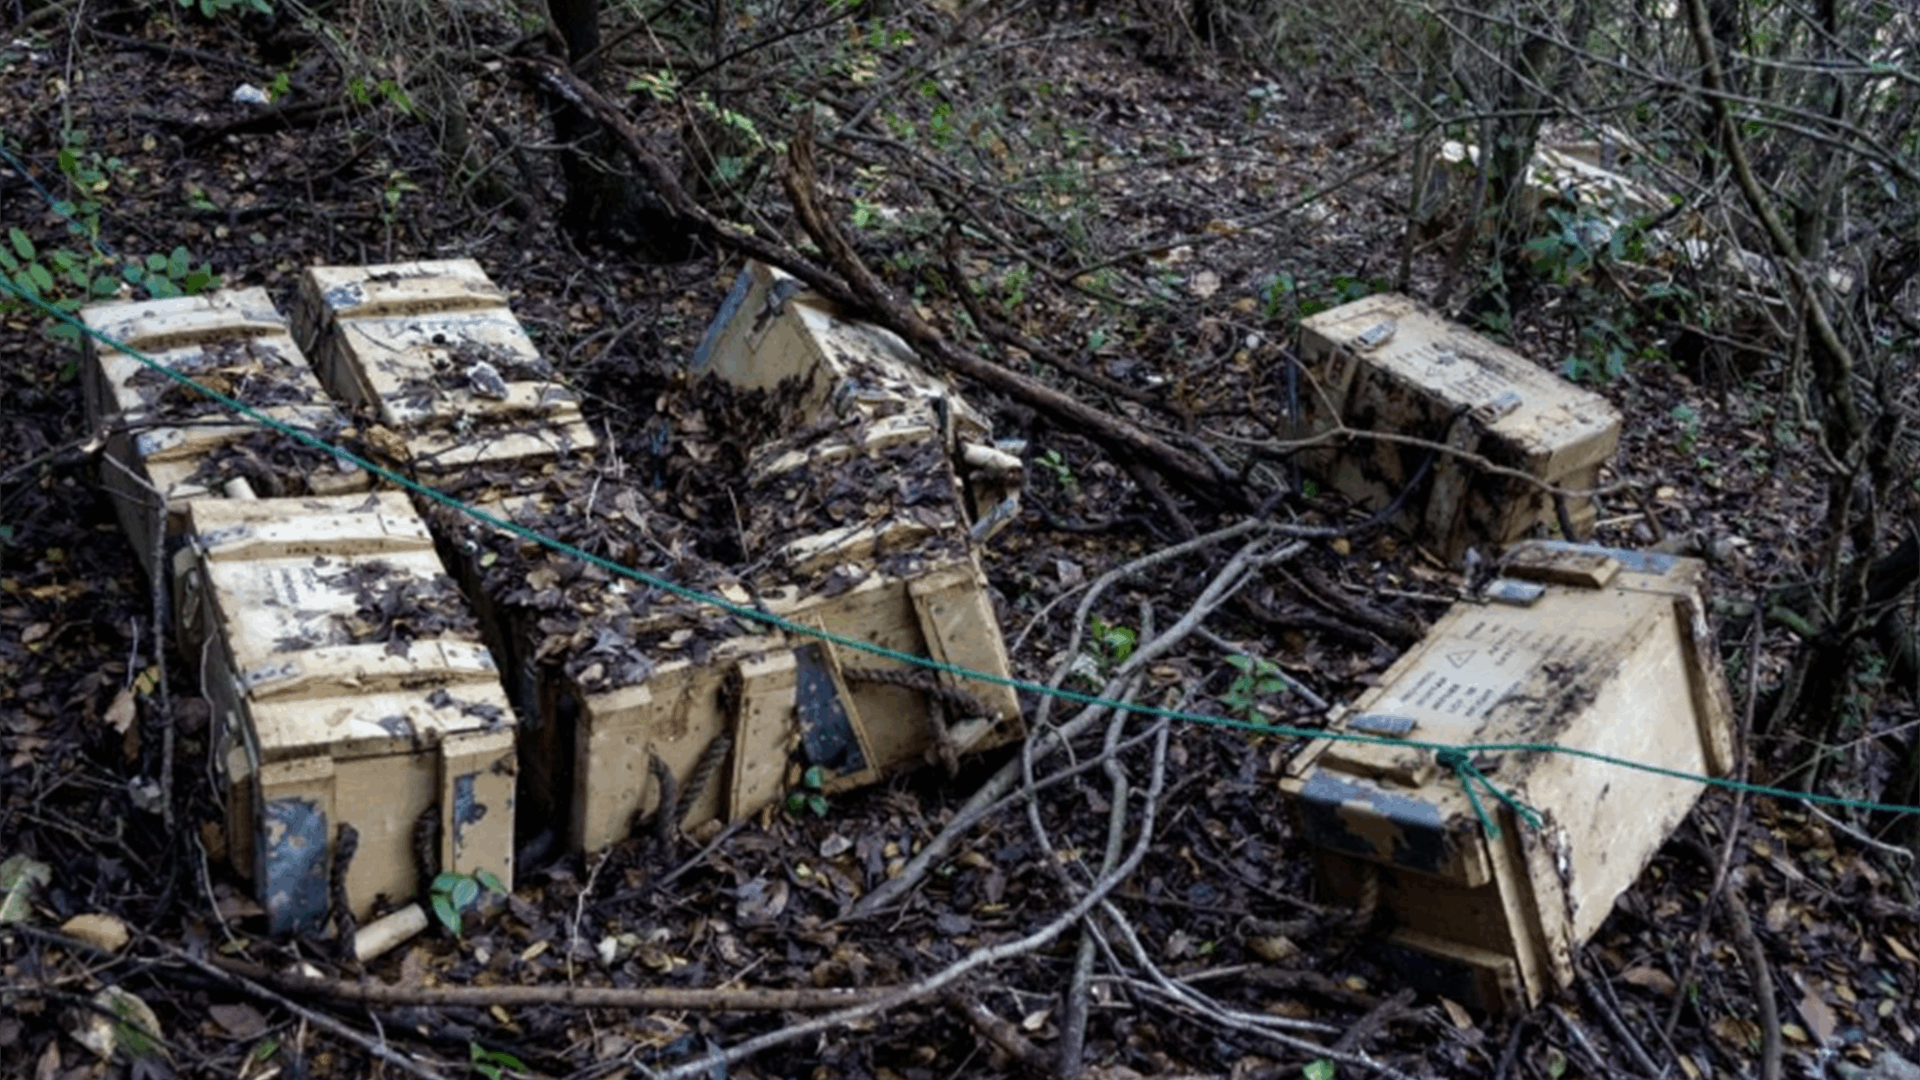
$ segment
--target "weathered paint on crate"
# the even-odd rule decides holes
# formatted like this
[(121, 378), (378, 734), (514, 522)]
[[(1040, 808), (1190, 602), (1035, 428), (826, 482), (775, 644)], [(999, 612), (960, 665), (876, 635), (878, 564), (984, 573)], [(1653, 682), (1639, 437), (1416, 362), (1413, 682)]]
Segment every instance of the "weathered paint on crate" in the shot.
[[(1618, 445), (1621, 416), (1603, 397), (1572, 385), (1518, 354), (1451, 322), (1405, 296), (1381, 293), (1314, 315), (1301, 323), (1299, 354), (1307, 376), (1299, 388), (1299, 438), (1313, 438), (1339, 426), (1430, 440), (1563, 488), (1586, 491), (1598, 486), (1599, 471)], [(1305, 452), (1306, 467), (1346, 496), (1383, 510), (1427, 467), (1423, 490), (1413, 492), (1395, 520), (1451, 561), (1475, 546), (1486, 556), (1541, 525), (1558, 532), (1558, 516), (1548, 493), (1523, 479), (1487, 472), (1451, 453), (1361, 436), (1349, 443)], [(1565, 500), (1576, 541), (1590, 533), (1594, 512), (1591, 499), (1575, 497)]]
[(506, 294), (489, 280), (476, 262), (465, 259), (362, 267), (315, 267), (302, 276), (295, 328), (329, 389), (353, 406), (372, 410), (378, 421), (400, 437), (387, 443), (421, 476), (433, 482), (465, 479), (477, 470), (554, 461), (590, 451), (597, 441), (582, 417), (574, 394), (561, 384), (509, 308)]
[(328, 917), (328, 872), (340, 824), (351, 824), (360, 834), (345, 885), (356, 918), (369, 916), (378, 897), (404, 901), (441, 869), (467, 874), (488, 870), (512, 882), (515, 761), (514, 721), (494, 663), (462, 595), (442, 570), (426, 528), (402, 494), (384, 493), (315, 499), (201, 500), (188, 504), (189, 545), (180, 561), (178, 587), (184, 630), (214, 709), (228, 788), (228, 845), (237, 870), (252, 877), (274, 933), (315, 931)]
[[(107, 432), (106, 459), (100, 477), (145, 572), (161, 568), (167, 541), (181, 532), (186, 502), (219, 494), (235, 480), (243, 481), (255, 496), (333, 494), (367, 489), (366, 475), (328, 454), (249, 421), (124, 351), (87, 336), (84, 382), (89, 428)], [(192, 297), (92, 304), (80, 313), (87, 327), (158, 364), (281, 422), (328, 441), (336, 440), (345, 421), (320, 385), (264, 288), (247, 288)], [(155, 500), (165, 501), (164, 517)]]
[[(1487, 836), (1460, 781), (1428, 749), (1321, 739), (1309, 745), (1290, 766), (1282, 784), (1316, 853), (1322, 886), (1335, 898), (1355, 900), (1370, 873), (1378, 876), (1382, 906), (1392, 914), (1388, 950), (1411, 963), (1410, 976), (1451, 997), (1490, 1008), (1532, 1006), (1573, 978), (1573, 956), (1696, 802), (1701, 784), (1558, 753), (1519, 750), (1474, 755), (1492, 782), (1541, 813), (1545, 827), (1533, 831), (1508, 807), (1482, 791), (1479, 801), (1499, 826), (1499, 838)], [(1718, 653), (1706, 616), (1703, 563), (1678, 557), (1536, 540), (1513, 548), (1489, 594), (1502, 599), (1458, 604), (1366, 694), (1335, 718), (1333, 731), (1443, 744), (1533, 743), (1603, 754), (1691, 774), (1723, 776), (1731, 765), (1731, 709)]]

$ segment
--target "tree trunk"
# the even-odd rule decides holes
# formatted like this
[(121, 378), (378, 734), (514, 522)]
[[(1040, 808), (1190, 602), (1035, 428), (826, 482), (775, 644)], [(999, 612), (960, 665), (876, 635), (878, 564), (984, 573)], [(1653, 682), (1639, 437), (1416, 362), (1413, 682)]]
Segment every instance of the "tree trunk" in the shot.
[[(561, 222), (574, 241), (583, 247), (613, 244), (636, 250), (654, 261), (673, 262), (692, 256), (693, 231), (620, 166), (620, 153), (609, 133), (577, 104), (555, 95), (548, 98), (557, 140), (562, 144), (561, 160), (566, 193)], [(594, 86), (600, 65), (599, 0), (548, 0), (551, 24), (563, 43), (570, 68), (582, 81)]]

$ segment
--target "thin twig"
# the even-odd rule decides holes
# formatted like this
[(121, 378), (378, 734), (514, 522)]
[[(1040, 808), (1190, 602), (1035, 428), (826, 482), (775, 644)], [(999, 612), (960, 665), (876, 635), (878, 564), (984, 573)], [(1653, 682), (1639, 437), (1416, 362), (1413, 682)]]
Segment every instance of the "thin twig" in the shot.
[(880, 999), (775, 1031), (674, 1067), (660, 1074), (660, 1080), (687, 1080), (709, 1076), (762, 1051), (826, 1031), (839, 1029), (904, 1004), (935, 995), (978, 968), (1045, 948), (1083, 918), (1137, 868), (1151, 846), (1159, 795), (1164, 788), (1168, 726), (1163, 721), (1157, 728), (1149, 786), (1139, 834), (1125, 861), (1099, 882), (1067, 910), (1036, 932), (1018, 939), (975, 950), (965, 958), (915, 985), (892, 991)]

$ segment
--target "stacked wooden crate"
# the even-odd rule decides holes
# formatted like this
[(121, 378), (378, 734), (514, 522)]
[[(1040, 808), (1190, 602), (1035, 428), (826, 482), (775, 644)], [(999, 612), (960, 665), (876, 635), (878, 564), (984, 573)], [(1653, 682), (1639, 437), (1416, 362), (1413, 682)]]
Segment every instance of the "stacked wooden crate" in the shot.
[(185, 506), (192, 500), (244, 489), (258, 496), (328, 494), (367, 490), (366, 476), (319, 449), (246, 420), (167, 373), (179, 374), (320, 440), (336, 442), (346, 422), (323, 389), (266, 291), (253, 287), (196, 297), (94, 304), (81, 312), (85, 325), (109, 343), (87, 336), (83, 382), (90, 428), (107, 434), (102, 480), (145, 571), (153, 572), (184, 525)]
[[(338, 442), (345, 427), (264, 291), (252, 289), (183, 299), (98, 305), (83, 312), (87, 325), (114, 344), (89, 347), (86, 381), (90, 417), (110, 434), (102, 484), (117, 497), (125, 530), (147, 566), (169, 565), (180, 637), (215, 711), (216, 763), (228, 788), (226, 844), (236, 867), (250, 876), (274, 932), (315, 932), (341, 897), (355, 919), (410, 896), (439, 869), (512, 877), (513, 717), (473, 616), (435, 556), (424, 524), (405, 499), (363, 493), (368, 479), (289, 434), (251, 425), (169, 374), (176, 373), (322, 441)], [(343, 826), (358, 836), (343, 846)]]

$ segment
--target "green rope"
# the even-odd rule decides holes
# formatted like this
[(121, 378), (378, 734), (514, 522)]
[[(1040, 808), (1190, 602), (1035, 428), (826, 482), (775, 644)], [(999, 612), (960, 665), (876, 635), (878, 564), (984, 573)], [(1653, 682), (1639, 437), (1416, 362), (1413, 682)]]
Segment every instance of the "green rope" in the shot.
[[(1920, 806), (1891, 804), (1775, 788), (1730, 779), (1710, 777), (1580, 749), (1537, 743), (1450, 744), (1241, 720), (1120, 701), (969, 668), (908, 653), (792, 621), (606, 559), (512, 521), (502, 519), (352, 453), (313, 434), (266, 415), (191, 378), (98, 331), (0, 276), (0, 288), (84, 335), (121, 352), (234, 413), (479, 522), (649, 587), (793, 634), (925, 669), (1075, 703), (1145, 716), (1244, 731), (1270, 737), (1315, 739), (1426, 750), (1436, 753), (1557, 753), (1636, 771), (1728, 790), (1808, 803), (1899, 815), (1920, 814)], [(1475, 782), (1509, 804), (1526, 821), (1537, 826), (1537, 816), (1473, 768), (1469, 760), (1465, 771), (1453, 765), (1479, 812)], [(1492, 824), (1481, 811), (1482, 823)]]
[(1502, 836), (1499, 826), (1484, 809), (1476, 791), (1476, 786), (1481, 787), (1508, 806), (1525, 825), (1537, 832), (1543, 825), (1537, 811), (1520, 800), (1510, 792), (1495, 785), (1473, 762), (1471, 754), (1466, 749), (1452, 748), (1438, 751), (1435, 758), (1440, 765), (1453, 771), (1464, 789), (1488, 839), (1497, 840)]

